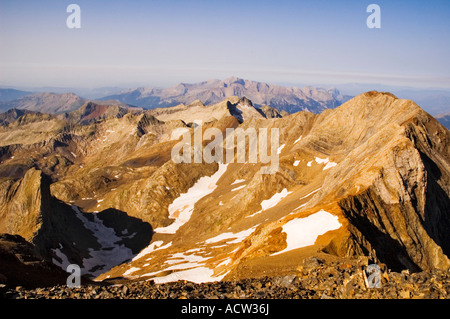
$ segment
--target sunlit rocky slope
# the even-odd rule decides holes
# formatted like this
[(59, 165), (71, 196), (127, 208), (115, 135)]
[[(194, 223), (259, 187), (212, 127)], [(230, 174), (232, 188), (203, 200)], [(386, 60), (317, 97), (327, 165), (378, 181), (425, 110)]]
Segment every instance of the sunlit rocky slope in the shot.
[[(450, 242), (450, 132), (412, 101), (399, 99), (389, 93), (367, 92), (334, 109), (328, 109), (319, 114), (300, 112), (289, 115), (260, 110), (247, 98), (232, 97), (216, 104), (206, 105), (198, 101), (173, 107), (148, 111), (119, 109), (95, 104), (84, 105), (84, 110), (57, 116), (31, 112), (10, 114), (7, 122), (0, 127), (0, 233), (19, 234), (32, 243), (41, 256), (64, 268), (70, 263), (80, 264), (83, 272), (101, 280), (116, 278), (147, 279), (164, 282), (182, 279), (198, 282), (278, 275), (295, 272), (303, 259), (311, 256), (352, 258), (364, 255), (393, 269), (428, 270), (449, 268)], [(203, 130), (213, 127), (225, 133), (227, 128), (279, 129), (279, 168), (275, 174), (262, 174), (262, 163), (252, 163), (247, 156), (245, 163), (174, 163), (170, 153), (179, 140), (171, 138), (173, 130), (186, 128), (194, 138), (200, 120)]]

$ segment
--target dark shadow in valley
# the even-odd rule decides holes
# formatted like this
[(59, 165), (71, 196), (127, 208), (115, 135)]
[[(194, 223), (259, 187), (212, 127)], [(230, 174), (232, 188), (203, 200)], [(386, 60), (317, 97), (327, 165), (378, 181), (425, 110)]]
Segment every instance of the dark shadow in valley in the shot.
[(148, 246), (152, 239), (153, 233), (153, 228), (149, 223), (145, 222), (138, 218), (130, 216), (124, 212), (113, 208), (110, 208), (96, 214), (96, 215), (103, 223), (107, 227), (114, 229), (115, 233), (122, 239), (118, 242), (115, 243), (119, 245), (122, 244), (131, 249), (134, 255), (136, 255), (143, 249)]
[(95, 277), (108, 271), (112, 268), (130, 260), (150, 243), (154, 232), (152, 226), (138, 218), (130, 216), (125, 212), (111, 208), (98, 213), (85, 213), (75, 206), (70, 206), (50, 196), (48, 206), (44, 213), (42, 226), (34, 240), (37, 252), (45, 259), (53, 262), (65, 270), (67, 263), (79, 265), (83, 269), (81, 273)]

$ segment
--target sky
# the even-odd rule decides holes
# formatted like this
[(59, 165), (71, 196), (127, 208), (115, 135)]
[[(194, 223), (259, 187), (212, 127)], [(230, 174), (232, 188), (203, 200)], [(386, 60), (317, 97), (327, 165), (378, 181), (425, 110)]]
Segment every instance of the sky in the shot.
[[(450, 88), (450, 1), (344, 0), (301, 1), (235, 0), (220, 1), (212, 0), (161, 0), (139, 1), (111, 0), (0, 0), (0, 86), (45, 86), (90, 88), (112, 86), (130, 87), (143, 86), (170, 86), (180, 82), (190, 83), (213, 79), (223, 79), (232, 76), (271, 83), (315, 84), (372, 83), (423, 88)], [(380, 6), (381, 28), (368, 28), (366, 21), (370, 14), (365, 10), (371, 2)], [(67, 28), (66, 21), (70, 14), (65, 11), (71, 2), (80, 6), (80, 29)]]

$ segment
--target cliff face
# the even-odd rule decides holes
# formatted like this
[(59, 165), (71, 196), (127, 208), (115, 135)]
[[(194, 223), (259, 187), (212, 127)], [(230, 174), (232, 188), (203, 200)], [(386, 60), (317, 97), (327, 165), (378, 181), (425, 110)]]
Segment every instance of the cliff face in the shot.
[(0, 232), (5, 233), (20, 234), (27, 240), (33, 240), (34, 236), (42, 223), (42, 219), (41, 212), (44, 207), (48, 207), (50, 191), (49, 190), (49, 183), (39, 170), (33, 169), (29, 169), (25, 174), (23, 178), (16, 181), (9, 179), (5, 179), (1, 181), (1, 215)]
[(450, 211), (449, 172), (448, 168), (450, 140), (448, 130), (437, 124), (435, 120), (420, 112), (413, 120), (404, 124), (404, 140), (396, 145), (386, 157), (388, 164), (384, 165), (373, 182), (364, 192), (341, 200), (339, 204), (350, 223), (351, 231), (361, 246), (379, 260), (398, 269), (407, 268), (414, 270), (448, 269), (450, 265), (448, 257), (450, 253)]

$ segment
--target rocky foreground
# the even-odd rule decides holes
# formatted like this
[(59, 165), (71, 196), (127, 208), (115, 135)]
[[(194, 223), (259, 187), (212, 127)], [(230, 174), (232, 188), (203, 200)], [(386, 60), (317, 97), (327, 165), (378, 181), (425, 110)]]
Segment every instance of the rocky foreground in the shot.
[(0, 290), (0, 298), (9, 299), (450, 299), (450, 271), (441, 271), (409, 273), (409, 271), (395, 272), (385, 269), (384, 265), (380, 265), (380, 288), (370, 288), (370, 277), (367, 273), (367, 262), (361, 261), (347, 263), (334, 261), (328, 262), (316, 257), (312, 257), (304, 261), (297, 273), (283, 276), (197, 284), (184, 281), (162, 284), (156, 284), (152, 281), (146, 281), (119, 283), (100, 283), (72, 289), (62, 285), (28, 290), (22, 287), (8, 288), (4, 284)]

